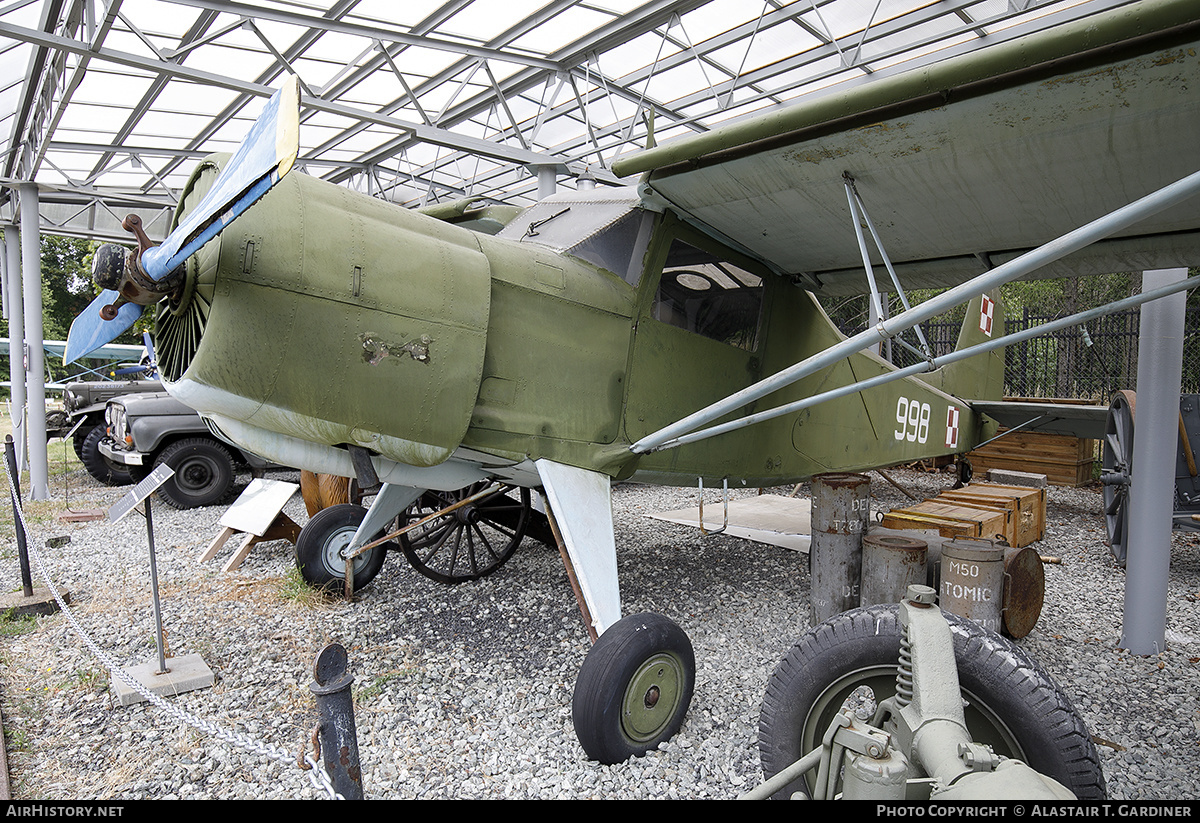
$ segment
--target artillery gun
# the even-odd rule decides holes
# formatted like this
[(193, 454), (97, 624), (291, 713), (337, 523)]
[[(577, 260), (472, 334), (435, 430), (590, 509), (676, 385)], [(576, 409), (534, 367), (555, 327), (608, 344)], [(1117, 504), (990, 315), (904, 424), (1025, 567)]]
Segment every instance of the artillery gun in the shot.
[(935, 605), (935, 590), (913, 585), (900, 605), (872, 606), (841, 613), (808, 631), (780, 663), (770, 679), (760, 715), (759, 744), (766, 781), (742, 799), (764, 798), (957, 801), (1017, 799), (1055, 801), (1104, 799), (1105, 785), (1097, 752), (1078, 713), (1048, 674), (1016, 645), (970, 621), (945, 613)]

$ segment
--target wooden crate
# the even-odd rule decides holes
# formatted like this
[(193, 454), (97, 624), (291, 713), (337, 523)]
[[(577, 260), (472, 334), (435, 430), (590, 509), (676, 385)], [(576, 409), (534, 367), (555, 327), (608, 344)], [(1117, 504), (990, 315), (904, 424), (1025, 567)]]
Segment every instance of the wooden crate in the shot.
[(1096, 441), (1065, 435), (1020, 431), (1007, 434), (981, 448), (968, 453), (967, 457), (977, 475), (992, 468), (1045, 474), (1049, 483), (1062, 486), (1082, 486), (1092, 479)]
[(933, 499), (902, 509), (894, 510), (885, 514), (880, 524), (883, 528), (896, 529), (920, 529), (937, 530), (940, 536), (991, 539), (1005, 539), (1011, 528), (1009, 524), (1014, 514), (1006, 509), (988, 508), (960, 503), (940, 501)]
[(1046, 525), (1046, 489), (1014, 486), (981, 482), (976, 482), (963, 487), (942, 492), (937, 499), (994, 509), (1003, 509), (1012, 512), (1006, 540), (1013, 547), (1023, 547), (1040, 540), (1044, 537)]

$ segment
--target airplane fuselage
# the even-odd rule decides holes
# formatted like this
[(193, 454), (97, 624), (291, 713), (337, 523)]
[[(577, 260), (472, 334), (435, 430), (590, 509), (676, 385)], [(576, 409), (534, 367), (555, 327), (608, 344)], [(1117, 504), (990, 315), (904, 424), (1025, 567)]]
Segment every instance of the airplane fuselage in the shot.
[[(856, 470), (964, 450), (979, 436), (979, 422), (964, 403), (927, 382), (908, 379), (687, 446), (635, 456), (628, 446), (643, 436), (842, 339), (812, 295), (670, 214), (644, 210), (629, 192), (580, 192), (530, 208), (496, 236), (471, 231), (301, 174), (293, 174), (189, 261), (189, 284), (182, 297), (160, 308), (156, 337), (162, 371), (172, 390), (236, 444), (277, 462), (326, 473), (353, 475), (346, 444), (371, 453), (382, 480), (427, 488), (457, 488), (492, 474), (536, 485), (532, 461), (543, 458), (620, 477), (681, 485), (697, 481), (776, 485), (827, 471)], [(871, 353), (861, 353), (776, 394), (784, 403), (892, 368)], [(212, 159), (197, 169), (182, 208), (209, 186), (221, 160)]]

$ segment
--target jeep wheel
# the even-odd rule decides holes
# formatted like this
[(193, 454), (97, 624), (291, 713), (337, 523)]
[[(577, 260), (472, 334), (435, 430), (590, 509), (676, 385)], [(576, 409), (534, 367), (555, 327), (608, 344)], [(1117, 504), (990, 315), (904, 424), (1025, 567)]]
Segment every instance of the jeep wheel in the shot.
[(228, 499), (232, 491), (235, 474), (234, 462), (228, 450), (218, 442), (202, 438), (188, 438), (172, 443), (163, 449), (155, 462), (155, 467), (165, 463), (173, 469), (175, 474), (158, 488), (157, 495), (167, 504), (179, 510), (222, 503)]
[(135, 481), (127, 467), (111, 460), (100, 452), (99, 445), (106, 435), (105, 427), (97, 424), (87, 432), (83, 440), (79, 455), (82, 463), (89, 474), (100, 483), (111, 486), (129, 485)]

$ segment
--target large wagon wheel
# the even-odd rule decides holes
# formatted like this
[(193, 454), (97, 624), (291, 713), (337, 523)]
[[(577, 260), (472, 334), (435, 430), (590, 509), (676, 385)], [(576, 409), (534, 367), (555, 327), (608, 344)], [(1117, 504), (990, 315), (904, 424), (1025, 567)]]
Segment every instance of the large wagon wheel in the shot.
[[(530, 493), (527, 488), (502, 489), (494, 494), (435, 518), (400, 537), (400, 545), (410, 564), (421, 574), (439, 582), (455, 584), (477, 579), (495, 572), (512, 556), (525, 534), (531, 511)], [(488, 484), (483, 482), (455, 491), (431, 491), (424, 494), (402, 516), (402, 525), (419, 521), (484, 490)]]
[(1122, 390), (1114, 395), (1107, 417), (1102, 450), (1102, 473), (1104, 512), (1107, 538), (1113, 557), (1121, 566), (1125, 565), (1128, 540), (1136, 395), (1134, 391)]

